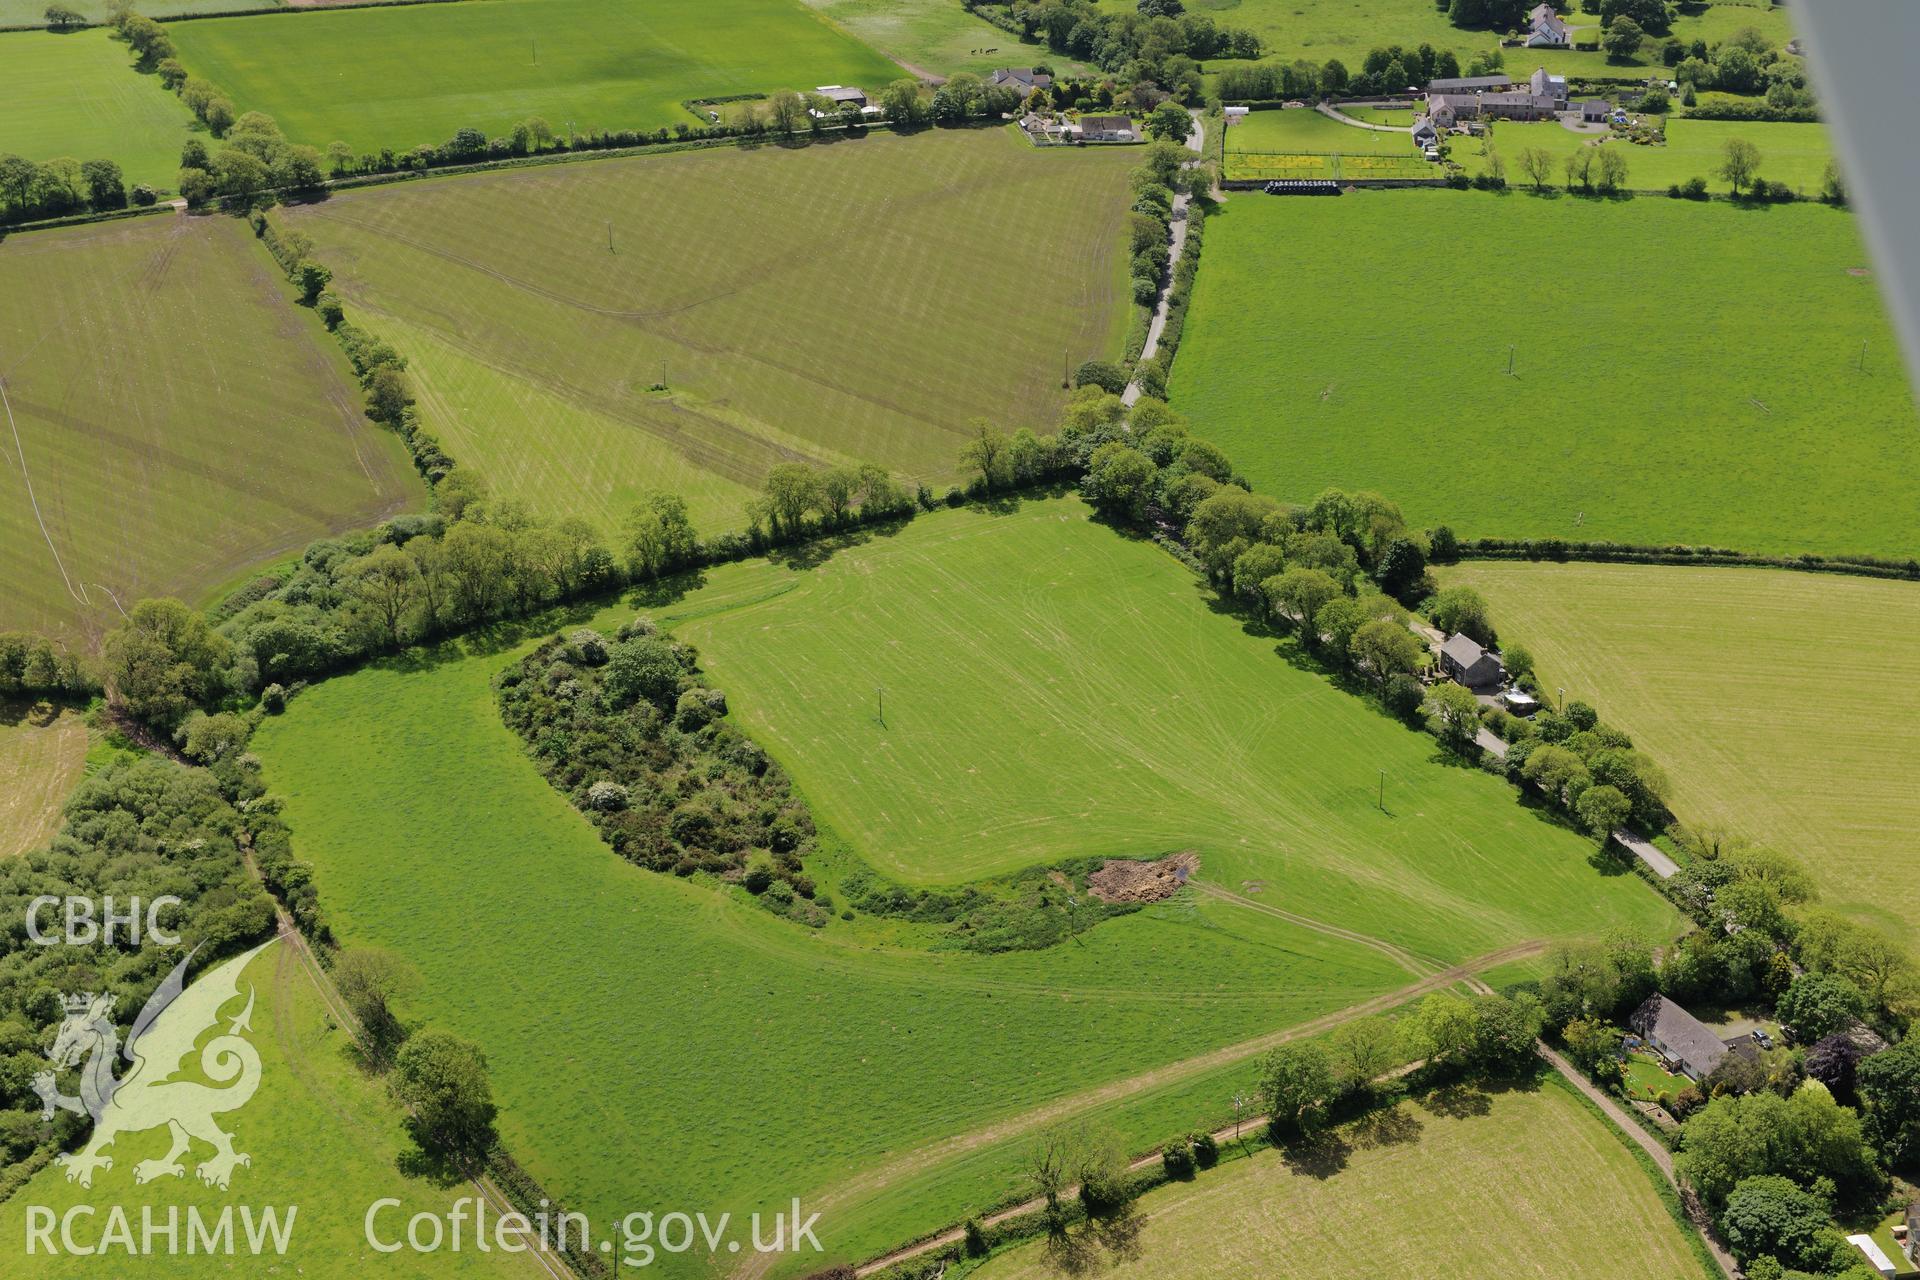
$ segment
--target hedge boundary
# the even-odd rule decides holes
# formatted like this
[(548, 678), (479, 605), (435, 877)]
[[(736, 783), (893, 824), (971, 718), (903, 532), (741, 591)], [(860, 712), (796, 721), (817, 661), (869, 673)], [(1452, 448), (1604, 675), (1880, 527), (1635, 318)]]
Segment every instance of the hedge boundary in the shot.
[(1617, 563), (1769, 568), (1895, 580), (1920, 581), (1920, 559), (1897, 560), (1879, 556), (1844, 554), (1765, 555), (1709, 546), (1628, 544), (1605, 542), (1577, 542), (1554, 539), (1528, 540), (1482, 538), (1460, 540), (1457, 560), (1527, 560), (1531, 561)]

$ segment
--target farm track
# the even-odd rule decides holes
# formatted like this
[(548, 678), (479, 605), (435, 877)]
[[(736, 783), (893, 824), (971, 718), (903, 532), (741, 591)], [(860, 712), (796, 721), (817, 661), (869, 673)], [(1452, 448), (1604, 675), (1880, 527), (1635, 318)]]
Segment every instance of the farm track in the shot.
[[(981, 1148), (1018, 1138), (1078, 1113), (1252, 1057), (1291, 1041), (1322, 1034), (1346, 1023), (1381, 1012), (1418, 997), (1472, 979), (1478, 972), (1543, 953), (1548, 944), (1541, 939), (1515, 944), (1456, 965), (1337, 1012), (1066, 1097), (974, 1131), (935, 1142), (904, 1153), (807, 1201), (809, 1207), (828, 1215), (845, 1205), (876, 1195), (931, 1168)], [(775, 1261), (773, 1255), (754, 1255), (732, 1271), (733, 1280), (760, 1280)], [(934, 1247), (945, 1235), (890, 1255), (895, 1261)], [(880, 1264), (867, 1264), (858, 1272), (865, 1275)]]
[(1311, 918), (1241, 896), (1209, 882), (1194, 880), (1193, 884), (1200, 891), (1218, 899), (1277, 918), (1322, 934), (1358, 944), (1384, 955), (1417, 977), (1430, 976), (1444, 967), (1437, 962), (1420, 957), (1395, 945), (1359, 932), (1327, 924)]

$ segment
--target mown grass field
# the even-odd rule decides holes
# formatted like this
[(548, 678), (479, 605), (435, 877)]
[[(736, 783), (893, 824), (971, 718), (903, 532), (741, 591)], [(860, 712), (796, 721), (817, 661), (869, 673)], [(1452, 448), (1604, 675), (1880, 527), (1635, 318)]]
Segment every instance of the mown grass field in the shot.
[(902, 475), (939, 481), (953, 475), (968, 419), (1050, 427), (1061, 399), (1061, 363), (1117, 354), (1128, 311), (1124, 258), (1125, 170), (1138, 158), (1123, 149), (1039, 152), (1008, 130), (968, 130), (828, 143), (802, 149), (718, 150), (449, 179), (347, 195), (288, 213), (291, 223), (313, 236), (354, 314), (410, 354), (425, 418), (454, 456), (479, 468), (496, 487), (547, 511), (585, 514), (611, 527), (641, 489), (683, 492), (703, 530), (740, 526), (743, 502), (773, 464), (792, 459), (881, 461)]
[[(1670, 909), (1630, 876), (1600, 874), (1588, 862), (1592, 842), (1534, 817), (1497, 778), (1435, 763), (1432, 740), (1400, 727), (1307, 669), (1290, 642), (1251, 634), (1214, 612), (1190, 574), (1165, 552), (1094, 524), (1077, 498), (1022, 503), (1015, 514), (955, 513), (928, 518), (801, 573), (757, 562), (713, 571), (709, 590), (732, 592), (727, 604), (708, 612), (697, 597), (660, 615), (695, 647), (744, 725), (787, 766), (812, 804), (872, 864), (903, 882), (952, 883), (1071, 856), (1153, 857), (1176, 849), (1199, 852), (1202, 880), (1450, 962), (1525, 939), (1667, 924)], [(876, 687), (884, 688), (885, 725), (876, 718)]]
[[(508, 1145), (557, 1197), (603, 1222), (646, 1205), (742, 1210), (810, 1198), (861, 1171), (905, 1159), (897, 1193), (822, 1219), (821, 1240), (839, 1257), (879, 1248), (993, 1196), (968, 1165), (951, 1181), (933, 1173), (978, 1149), (967, 1141), (923, 1158), (920, 1147), (1092, 1086), (1321, 1015), (1406, 985), (1410, 975), (1377, 952), (1229, 904), (1195, 901), (1123, 917), (1050, 951), (989, 957), (888, 947), (838, 918), (817, 934), (783, 921), (723, 890), (642, 871), (621, 861), (541, 777), (500, 720), (489, 680), (526, 648), (503, 640), (489, 651), (445, 650), (330, 680), (305, 692), (254, 738), (275, 793), (284, 795), (298, 853), (314, 862), (333, 925), (348, 944), (376, 942), (407, 954), (423, 977), (408, 1013), (476, 1040), (487, 1050)], [(707, 1273), (699, 1258), (661, 1259), (665, 1274)], [(597, 623), (610, 627), (630, 611), (612, 608)], [(664, 1132), (698, 1135), (687, 1143), (661, 1143)]]
[[(1619, 151), (1627, 160), (1627, 189), (1664, 192), (1668, 186), (1700, 176), (1716, 194), (1730, 191), (1729, 184), (1718, 175), (1727, 141), (1737, 138), (1750, 142), (1761, 152), (1760, 175), (1772, 181), (1783, 181), (1807, 197), (1818, 198), (1833, 150), (1824, 124), (1730, 122), (1676, 118), (1668, 120), (1664, 145), (1638, 145), (1613, 138), (1599, 145)], [(1450, 138), (1447, 157), (1473, 175), (1489, 171), (1489, 147), (1504, 161), (1508, 182), (1516, 187), (1529, 184), (1517, 165), (1521, 151), (1541, 147), (1554, 155), (1557, 163), (1591, 141), (1591, 135), (1575, 134), (1555, 122), (1497, 122), (1489, 139)], [(1565, 185), (1564, 170), (1555, 168), (1554, 185)]]
[[(1289, 62), (1301, 57), (1320, 65), (1335, 57), (1356, 71), (1371, 48), (1395, 45), (1411, 49), (1428, 42), (1437, 50), (1454, 50), (1463, 67), (1474, 54), (1495, 48), (1499, 33), (1457, 28), (1448, 21), (1445, 10), (1423, 0), (1368, 0), (1364, 5), (1345, 0), (1194, 0), (1187, 7), (1224, 25), (1250, 29), (1262, 37), (1268, 61)], [(1714, 45), (1746, 27), (1755, 28), (1777, 44), (1784, 44), (1791, 36), (1784, 9), (1756, 0), (1721, 0), (1692, 13), (1682, 13), (1673, 22), (1672, 36), (1687, 43), (1700, 38)], [(1518, 79), (1540, 64), (1558, 74), (1644, 79), (1659, 63), (1656, 41), (1648, 40), (1647, 47), (1626, 63), (1614, 63), (1597, 51), (1505, 49), (1506, 70)], [(1567, 20), (1579, 42), (1596, 38), (1598, 18), (1576, 10)], [(1103, 9), (1132, 10), (1132, 0), (1098, 0)]]
[[(77, 160), (110, 159), (120, 165), (129, 185), (143, 183), (171, 191), (177, 176), (181, 148), (197, 126), (187, 108), (152, 76), (133, 71), (129, 50), (102, 28), (63, 33), (32, 31), (0, 33), (0, 68), (4, 68), (6, 107), (0, 114), (0, 155), (15, 154), (39, 163), (63, 156)], [(0, 21), (4, 21), (6, 0), (0, 0)]]
[[(1542, 537), (1714, 545), (1755, 551), (1911, 554), (1920, 548), (1920, 464), (1911, 447), (1918, 416), (1852, 215), (1816, 205), (1745, 208), (1648, 198), (1611, 202), (1518, 193), (1365, 191), (1333, 200), (1233, 199), (1210, 225), (1205, 258), (1170, 397), (1265, 492), (1304, 502), (1329, 485), (1383, 491), (1419, 526), (1445, 523), (1464, 536)], [(1454, 286), (1420, 286), (1440, 246), (1450, 280), (1473, 282), (1470, 301)], [(1688, 252), (1659, 254), (1659, 287), (1649, 287), (1650, 246), (1677, 244)]]
[[(1620, 1138), (1564, 1088), (1550, 1083), (1534, 1090), (1452, 1098), (1454, 1105), (1404, 1103), (1388, 1115), (1338, 1131), (1344, 1153), (1332, 1169), (1263, 1151), (1144, 1196), (1139, 1253), (1100, 1272), (1117, 1280), (1196, 1280), (1281, 1274), (1296, 1280), (1343, 1280), (1403, 1264), (1430, 1280), (1477, 1280), (1490, 1275), (1564, 1277), (1568, 1280), (1620, 1280), (1629, 1276), (1700, 1277), (1710, 1274)], [(995, 1258), (977, 1273), (984, 1280), (1038, 1280), (1056, 1275), (1036, 1243)]]
[[(139, 1246), (143, 1207), (164, 1226), (170, 1208), (180, 1213), (178, 1253), (171, 1253), (162, 1234), (145, 1257), (115, 1247), (108, 1253), (112, 1275), (130, 1280), (198, 1280), (216, 1274), (277, 1274), (344, 1280), (374, 1275), (412, 1280), (543, 1280), (548, 1275), (531, 1256), (474, 1250), (470, 1222), (464, 1251), (376, 1253), (366, 1242), (362, 1221), (374, 1201), (392, 1196), (402, 1204), (382, 1210), (376, 1222), (384, 1240), (403, 1239), (407, 1218), (426, 1209), (444, 1216), (456, 1198), (475, 1194), (465, 1181), (447, 1187), (400, 1173), (396, 1161), (413, 1146), (401, 1129), (403, 1114), (380, 1080), (361, 1071), (346, 1033), (330, 1019), (311, 978), (283, 943), (276, 943), (248, 965), (240, 994), (256, 993), (250, 1040), (262, 1058), (259, 1089), (244, 1107), (216, 1117), (252, 1163), (235, 1170), (228, 1191), (204, 1187), (193, 1171), (212, 1151), (198, 1142), (184, 1160), (185, 1176), (135, 1184), (134, 1164), (166, 1155), (169, 1143), (165, 1127), (121, 1136), (107, 1150), (114, 1167), (96, 1174), (90, 1190), (65, 1181), (63, 1169), (50, 1165), (0, 1206), (0, 1225), (10, 1253), (25, 1257), (28, 1207), (41, 1206), (63, 1216), (73, 1206), (94, 1205), (94, 1216), (75, 1219), (78, 1242), (91, 1245), (106, 1230), (109, 1207), (124, 1208)], [(233, 1207), (235, 1240), (244, 1240), (238, 1205), (294, 1212), (287, 1253), (214, 1258), (186, 1252), (188, 1206), (195, 1207), (210, 1225), (226, 1207)], [(57, 1257), (37, 1250), (22, 1273), (48, 1280), (101, 1275), (103, 1257), (75, 1257), (62, 1249)], [(180, 1078), (200, 1079), (196, 1057), (190, 1056)]]
[(984, 76), (998, 67), (1029, 66), (1043, 60), (1061, 75), (1084, 71), (1086, 65), (1069, 58), (1060, 58), (1037, 46), (1028, 45), (948, 0), (803, 0), (811, 8), (891, 58), (927, 73), (946, 76), (963, 70)]
[(1447, 568), (1444, 581), (1469, 583), (1488, 597), (1502, 636), (1532, 649), (1545, 682), (1591, 702), (1666, 766), (1675, 782), (1674, 810), (1686, 822), (1723, 826), (1798, 855), (1814, 870), (1829, 903), (1914, 938), (1920, 937), (1920, 904), (1888, 887), (1910, 881), (1920, 866), (1910, 833), (1920, 826), (1920, 798), (1911, 782), (1920, 763), (1920, 585), (1768, 570), (1477, 562)]
[(339, 529), (362, 526), (424, 499), (399, 440), (366, 420), (350, 371), (314, 316), (293, 306), (277, 271), (242, 223), (225, 217), (160, 217), (9, 237), (0, 247), (0, 372), (12, 419), (0, 412), (0, 627), (84, 634), (118, 620), (115, 598), (126, 607), (145, 595), (194, 595), (250, 564)]
[(0, 701), (0, 858), (41, 849), (59, 829), (62, 805), (86, 770), (89, 732), (80, 714), (72, 710), (33, 706), (19, 701)]
[(1391, 133), (1344, 124), (1312, 110), (1255, 111), (1227, 128), (1223, 177), (1232, 180), (1263, 180), (1273, 178), (1435, 178), (1443, 176), (1439, 167), (1425, 160), (1404, 130)]
[(557, 130), (646, 129), (698, 122), (681, 101), (831, 84), (857, 84), (874, 92), (903, 71), (796, 0), (665, 0), (639, 8), (612, 0), (479, 0), (472, 2), (227, 18), (181, 24), (172, 32), (182, 62), (226, 90), (238, 108), (272, 114), (289, 138), (322, 146), (339, 139), (362, 151), (441, 143), (465, 126), (501, 136), (527, 117), (542, 116)]
[[(261, 9), (285, 2), (285, 0), (142, 0), (137, 6), (138, 11), (148, 16), (160, 19), (186, 14), (227, 12), (238, 9)], [(46, 0), (0, 0), (0, 26), (13, 27), (45, 24)], [(104, 23), (110, 15), (111, 5), (108, 0), (61, 0), (66, 6), (80, 13), (89, 22)]]
[(1344, 124), (1311, 109), (1272, 109), (1253, 112), (1227, 127), (1225, 142), (1228, 155), (1237, 151), (1260, 152), (1296, 151), (1361, 153), (1418, 156), (1407, 128), (1391, 133)]

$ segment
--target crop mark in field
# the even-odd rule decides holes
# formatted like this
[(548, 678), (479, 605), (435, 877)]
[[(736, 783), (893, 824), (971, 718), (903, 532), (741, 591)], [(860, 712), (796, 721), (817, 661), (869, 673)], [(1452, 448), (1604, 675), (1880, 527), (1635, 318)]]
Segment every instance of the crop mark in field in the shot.
[(5, 388), (5, 378), (0, 376), (0, 406), (4, 406), (14, 443), (15, 454), (23, 482), (38, 525), (53, 557), (70, 597), (77, 603), (87, 606), (91, 604), (82, 591), (76, 591), (55, 543), (45, 523), (34, 491), (23, 444)]
[[(89, 440), (97, 440), (130, 457), (144, 458), (159, 462), (185, 475), (190, 475), (238, 495), (251, 492), (244, 477), (224, 474), (205, 459), (197, 459), (151, 440), (116, 431), (100, 423), (76, 416), (38, 402), (23, 402), (22, 409)], [(302, 503), (290, 491), (277, 497), (278, 504), (328, 528), (336, 527), (339, 518), (324, 507)]]

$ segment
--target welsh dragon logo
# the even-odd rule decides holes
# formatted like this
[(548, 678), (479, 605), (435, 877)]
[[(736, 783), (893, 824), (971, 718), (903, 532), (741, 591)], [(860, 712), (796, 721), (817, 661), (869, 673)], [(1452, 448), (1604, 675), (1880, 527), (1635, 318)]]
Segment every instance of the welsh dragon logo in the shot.
[[(245, 1008), (198, 1051), (200, 1072), (223, 1088), (174, 1078), (202, 1035), (220, 1021), (220, 1011), (238, 996), (241, 973), (272, 940), (213, 969), (188, 988), (184, 978), (192, 953), (176, 965), (138, 1014), (122, 1047), (111, 1016), (116, 997), (86, 993), (60, 996), (64, 1018), (48, 1057), (54, 1069), (36, 1074), (31, 1085), (43, 1101), (43, 1117), (50, 1120), (57, 1108), (92, 1117), (93, 1129), (87, 1145), (78, 1153), (57, 1155), (68, 1180), (90, 1188), (95, 1170), (112, 1170), (113, 1159), (100, 1153), (122, 1135), (168, 1126), (172, 1145), (164, 1158), (138, 1162), (134, 1181), (144, 1183), (163, 1176), (184, 1177), (181, 1161), (195, 1139), (214, 1148), (214, 1155), (195, 1169), (200, 1181), (225, 1191), (236, 1166), (251, 1164), (213, 1117), (242, 1108), (256, 1092), (262, 1072), (258, 1052), (240, 1033), (249, 1030), (255, 995), (249, 986)], [(55, 1073), (81, 1065), (78, 1097), (59, 1093)], [(114, 1076), (115, 1061), (122, 1055), (131, 1066), (122, 1077)]]

